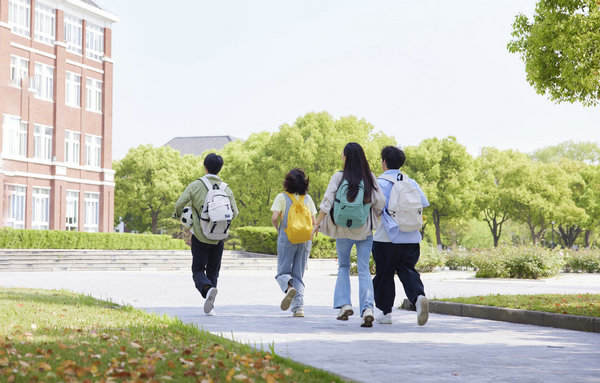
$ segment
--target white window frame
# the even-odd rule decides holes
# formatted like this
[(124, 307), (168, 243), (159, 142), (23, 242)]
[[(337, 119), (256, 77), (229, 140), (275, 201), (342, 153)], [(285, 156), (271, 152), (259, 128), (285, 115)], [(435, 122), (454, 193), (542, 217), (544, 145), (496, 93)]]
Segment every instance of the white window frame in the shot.
[(52, 161), (53, 149), (52, 151), (53, 145), (52, 146), (53, 140), (53, 127), (39, 124), (34, 124), (34, 131), (33, 138), (34, 140), (33, 157), (37, 159), (48, 161)]
[(49, 230), (50, 194), (50, 188), (42, 187), (33, 187), (32, 200), (32, 229), (37, 230)]
[(3, 143), (2, 154), (10, 156), (23, 157), (27, 157), (27, 122), (23, 122), (19, 117), (4, 115), (3, 118)]
[(56, 31), (56, 10), (53, 8), (36, 1), (35, 4), (35, 12), (34, 35), (35, 40), (48, 44), (53, 45), (55, 41)]
[(9, 20), (9, 24), (13, 33), (20, 35), (24, 37), (30, 38), (31, 14), (30, 12), (31, 8), (31, 4), (30, 0), (9, 0), (8, 15)]
[(82, 44), (83, 28), (82, 19), (76, 17), (65, 13), (64, 18), (64, 34), (65, 42), (67, 45), (67, 51), (72, 52), (78, 54), (82, 54)]
[(89, 111), (101, 113), (102, 111), (102, 81), (91, 78), (86, 78), (86, 110)]
[(101, 168), (102, 148), (102, 137), (93, 135), (86, 135), (85, 138), (86, 162), (86, 166)]
[(65, 217), (66, 225), (65, 227), (67, 231), (78, 231), (79, 202), (79, 191), (71, 190), (66, 190), (66, 206)]
[(65, 101), (67, 106), (79, 108), (81, 107), (81, 80), (82, 76), (78, 74), (72, 72), (66, 71), (66, 99)]
[(84, 231), (89, 232), (98, 232), (99, 228), (99, 218), (100, 193), (86, 192), (84, 194), (84, 204), (85, 208), (84, 221)]
[(91, 23), (87, 21), (86, 26), (86, 56), (89, 58), (100, 61), (104, 54), (104, 29), (101, 27)]
[(65, 130), (65, 162), (68, 163), (78, 165), (80, 164), (80, 159), (81, 137), (81, 133), (73, 131)]
[(29, 60), (25, 58), (19, 56), (11, 55), (10, 60), (10, 81), (11, 85), (21, 88), (22, 84), (22, 79), (28, 79), (29, 75)]
[(43, 100), (49, 101), (53, 101), (54, 89), (54, 67), (43, 63), (35, 62), (35, 77), (33, 82), (33, 86), (32, 90), (36, 93), (36, 98)]
[(17, 229), (25, 229), (26, 200), (26, 186), (22, 185), (5, 184), (5, 189), (8, 202), (8, 208), (6, 225)]

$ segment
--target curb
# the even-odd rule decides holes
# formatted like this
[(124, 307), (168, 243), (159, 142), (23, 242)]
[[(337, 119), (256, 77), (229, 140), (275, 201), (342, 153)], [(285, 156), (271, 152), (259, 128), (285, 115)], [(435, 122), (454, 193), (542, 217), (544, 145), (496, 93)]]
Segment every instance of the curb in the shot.
[[(438, 314), (460, 316), (507, 322), (565, 329), (589, 332), (600, 333), (600, 318), (596, 317), (551, 313), (529, 310), (525, 310), (491, 306), (487, 306), (440, 301), (429, 301), (429, 312)], [(414, 312), (415, 308), (406, 298), (400, 308)]]

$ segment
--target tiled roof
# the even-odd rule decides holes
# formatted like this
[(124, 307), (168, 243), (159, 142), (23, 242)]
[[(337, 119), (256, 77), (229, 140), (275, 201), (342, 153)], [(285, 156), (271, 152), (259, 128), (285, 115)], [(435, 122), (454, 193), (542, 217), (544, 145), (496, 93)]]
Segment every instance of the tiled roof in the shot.
[(226, 136), (208, 136), (186, 137), (176, 137), (172, 139), (167, 143), (165, 145), (177, 150), (183, 155), (188, 154), (193, 154), (199, 156), (203, 154), (206, 151), (211, 149), (220, 150), (229, 142), (240, 140), (239, 138), (233, 137), (228, 135)]

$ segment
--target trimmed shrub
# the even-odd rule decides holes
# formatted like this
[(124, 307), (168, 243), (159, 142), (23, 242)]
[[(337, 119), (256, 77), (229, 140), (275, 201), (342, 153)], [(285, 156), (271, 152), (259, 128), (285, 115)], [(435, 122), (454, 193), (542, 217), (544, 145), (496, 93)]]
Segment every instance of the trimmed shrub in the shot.
[(94, 233), (67, 231), (41, 230), (28, 230), (6, 228), (0, 229), (0, 248), (7, 249), (94, 249), (117, 250), (185, 250), (189, 248), (183, 240), (175, 239), (167, 235), (115, 233)]
[(579, 272), (596, 273), (600, 272), (600, 252), (584, 249), (586, 250), (570, 251), (565, 255), (565, 265), (564, 270), (567, 272), (573, 272), (577, 273)]
[[(241, 227), (236, 229), (236, 234), (241, 243), (241, 247), (246, 251), (259, 253), (277, 255), (277, 233), (274, 227)], [(310, 258), (333, 258), (337, 257), (335, 246), (335, 240), (322, 234), (318, 234), (313, 241), (311, 249)]]
[(442, 268), (445, 263), (445, 254), (442, 252), (437, 250), (435, 246), (430, 245), (426, 243), (422, 243), (420, 247), (420, 257), (415, 269), (421, 273), (431, 272), (438, 268)]
[(507, 246), (492, 250), (483, 251), (472, 258), (477, 270), (476, 277), (487, 278), (503, 278), (501, 277), (516, 278), (535, 279), (557, 275), (561, 271), (564, 264), (564, 259), (563, 254), (559, 251), (534, 246), (526, 247), (520, 247)]
[(476, 256), (477, 252), (471, 251), (452, 250), (444, 253), (444, 263), (446, 267), (450, 270), (470, 270), (475, 269), (474, 257)]

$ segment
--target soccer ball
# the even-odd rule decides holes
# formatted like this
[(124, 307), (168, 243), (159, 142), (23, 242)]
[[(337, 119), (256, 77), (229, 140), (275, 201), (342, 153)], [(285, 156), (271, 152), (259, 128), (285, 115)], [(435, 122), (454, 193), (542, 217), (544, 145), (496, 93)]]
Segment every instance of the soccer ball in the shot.
[(188, 227), (192, 226), (193, 220), (192, 211), (192, 207), (187, 206), (183, 208), (182, 215), (181, 214), (180, 220), (184, 225)]

